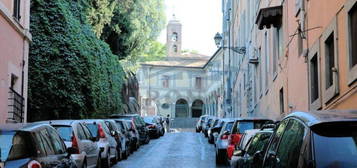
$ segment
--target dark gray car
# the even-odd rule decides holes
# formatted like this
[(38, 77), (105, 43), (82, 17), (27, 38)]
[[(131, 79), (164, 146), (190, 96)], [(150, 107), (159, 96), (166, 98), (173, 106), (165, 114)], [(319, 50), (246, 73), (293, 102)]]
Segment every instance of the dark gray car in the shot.
[(1, 152), (0, 161), (0, 167), (8, 168), (21, 167), (31, 167), (54, 168), (75, 168), (76, 166), (73, 160), (70, 159), (70, 154), (74, 152), (72, 148), (66, 148), (66, 146), (54, 128), (47, 124), (8, 124), (6, 125), (0, 125), (0, 154)]

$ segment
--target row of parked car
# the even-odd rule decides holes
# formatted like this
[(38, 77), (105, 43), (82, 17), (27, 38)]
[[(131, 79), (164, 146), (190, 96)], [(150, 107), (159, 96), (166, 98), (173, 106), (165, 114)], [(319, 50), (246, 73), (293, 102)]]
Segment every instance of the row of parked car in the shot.
[(136, 114), (130, 115), (113, 115), (108, 119), (72, 120), (55, 120), (24, 124), (12, 124), (0, 125), (0, 168), (14, 168), (18, 167), (39, 168), (82, 168), (109, 167), (121, 160), (127, 158), (130, 154), (138, 149), (141, 145), (149, 143), (151, 138), (158, 138), (164, 135), (165, 131), (163, 124), (165, 119), (159, 116), (147, 117), (142, 117)]
[(234, 168), (327, 168), (331, 167), (342, 168), (348, 168), (357, 167), (357, 111), (316, 111), (312, 112), (294, 112), (279, 121), (263, 118), (218, 118), (206, 115), (201, 116), (196, 126), (196, 131), (201, 132), (208, 138), (208, 142), (215, 145), (216, 153), (216, 162), (219, 164), (228, 164)]

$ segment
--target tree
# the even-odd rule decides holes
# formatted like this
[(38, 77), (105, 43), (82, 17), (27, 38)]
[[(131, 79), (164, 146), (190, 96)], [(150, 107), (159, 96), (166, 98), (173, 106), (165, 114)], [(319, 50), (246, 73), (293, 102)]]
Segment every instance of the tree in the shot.
[(29, 64), (29, 121), (56, 119), (72, 119), (86, 117), (103, 117), (113, 113), (121, 113), (121, 97), (120, 93), (123, 82), (124, 73), (122, 68), (115, 55), (113, 55), (108, 45), (97, 37), (87, 19), (85, 3), (79, 3), (75, 1), (59, 0), (43, 1), (45, 0), (31, 0), (31, 32), (33, 36), (33, 42), (30, 47)]

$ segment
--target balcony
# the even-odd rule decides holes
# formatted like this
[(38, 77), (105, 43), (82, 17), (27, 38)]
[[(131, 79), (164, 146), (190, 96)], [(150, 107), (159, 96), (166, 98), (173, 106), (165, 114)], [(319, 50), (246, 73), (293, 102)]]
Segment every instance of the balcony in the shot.
[(21, 95), (11, 88), (10, 88), (9, 92), (8, 105), (9, 110), (8, 114), (8, 118), (7, 120), (8, 122), (17, 123), (22, 123), (24, 120), (24, 99)]

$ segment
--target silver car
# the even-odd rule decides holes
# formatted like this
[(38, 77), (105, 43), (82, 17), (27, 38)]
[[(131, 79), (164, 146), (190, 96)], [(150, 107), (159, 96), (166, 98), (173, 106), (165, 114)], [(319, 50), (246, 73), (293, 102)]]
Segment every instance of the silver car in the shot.
[(228, 136), (230, 133), (233, 126), (235, 120), (233, 119), (223, 119), (225, 123), (224, 124), (220, 132), (217, 137), (215, 142), (216, 160), (217, 163), (226, 163), (227, 161), (227, 154), (228, 140)]
[(64, 141), (67, 148), (71, 147), (77, 149), (76, 154), (72, 154), (71, 158), (75, 161), (78, 168), (86, 167), (93, 168), (97, 167), (100, 162), (100, 150), (97, 144), (95, 136), (93, 137), (88, 128), (79, 121), (77, 120), (55, 120), (51, 121), (46, 121), (56, 129), (60, 136)]
[(104, 120), (97, 119), (94, 119), (90, 120), (82, 120), (86, 125), (89, 129), (93, 136), (98, 138), (98, 142), (97, 143), (102, 152), (101, 155), (102, 162), (102, 166), (106, 168), (111, 166), (111, 163), (115, 163), (117, 162), (119, 158), (119, 154), (117, 151), (117, 143), (114, 137), (112, 136), (115, 136), (114, 133), (111, 133), (108, 128), (104, 121)]

